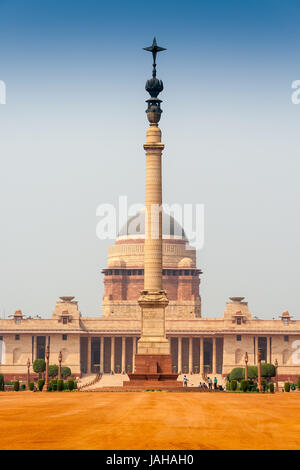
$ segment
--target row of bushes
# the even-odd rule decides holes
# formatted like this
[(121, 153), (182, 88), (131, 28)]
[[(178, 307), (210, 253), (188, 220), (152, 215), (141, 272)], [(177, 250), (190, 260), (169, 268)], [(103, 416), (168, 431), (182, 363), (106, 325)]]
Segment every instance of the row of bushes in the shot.
[[(269, 378), (274, 377), (276, 373), (275, 366), (272, 364), (266, 363), (262, 363), (261, 366), (261, 376), (265, 378)], [(245, 368), (239, 367), (237, 367), (233, 369), (232, 370), (228, 376), (229, 381), (234, 380), (240, 381), (245, 378)], [(248, 379), (252, 379), (253, 380), (258, 378), (258, 367), (256, 366), (248, 366)]]
[(295, 391), (297, 388), (300, 392), (300, 376), (298, 379), (298, 382), (296, 383), (285, 382), (284, 385), (284, 391), (286, 392), (290, 392), (290, 390)]
[[(46, 368), (46, 363), (44, 359), (36, 359), (33, 363), (33, 371), (40, 374), (45, 372)], [(58, 365), (54, 364), (53, 365), (49, 365), (49, 376), (52, 377), (57, 377), (58, 375), (59, 369)], [(71, 370), (68, 366), (64, 366), (62, 367), (61, 368), (61, 374), (62, 378), (66, 379), (66, 378), (71, 376)]]
[[(258, 386), (256, 382), (253, 382), (248, 380), (242, 379), (240, 383), (236, 380), (232, 380), (226, 384), (226, 390), (229, 391), (253, 392), (259, 392)], [(264, 392), (267, 392), (274, 393), (274, 383), (272, 382), (268, 384), (264, 379), (262, 382), (262, 387)]]
[[(53, 379), (53, 380), (49, 382), (47, 391), (62, 391), (67, 390), (71, 391), (75, 389), (77, 389), (77, 385), (75, 381), (71, 379), (65, 382), (61, 379)], [(41, 392), (43, 389), (45, 384), (45, 380), (43, 379), (39, 379), (37, 383), (37, 387)], [(29, 388), (30, 390), (34, 390), (34, 382), (30, 382), (29, 384)]]

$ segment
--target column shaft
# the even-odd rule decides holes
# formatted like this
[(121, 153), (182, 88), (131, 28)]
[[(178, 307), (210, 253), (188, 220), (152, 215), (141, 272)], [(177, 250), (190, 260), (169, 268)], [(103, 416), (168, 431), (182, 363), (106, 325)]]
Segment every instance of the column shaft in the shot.
[(88, 340), (87, 353), (87, 373), (91, 373), (91, 338), (92, 337), (88, 336)]
[(115, 372), (115, 337), (111, 337), (111, 372)]
[(189, 338), (189, 372), (190, 374), (193, 373), (193, 338)]
[(203, 337), (200, 337), (200, 356), (199, 371), (201, 375), (204, 373), (204, 341)]
[(178, 373), (181, 373), (182, 369), (182, 338), (180, 337), (178, 337), (178, 369)]
[(133, 350), (132, 367), (132, 371), (134, 374), (135, 370), (135, 363), (136, 347), (136, 337), (134, 337), (132, 338)]
[(102, 335), (100, 338), (100, 369), (99, 369), (102, 374), (104, 373), (104, 338)]
[(216, 339), (217, 338), (213, 337), (213, 367), (212, 373), (215, 375), (217, 372), (217, 361), (216, 344)]
[(126, 371), (126, 366), (125, 362), (126, 358), (126, 337), (122, 337), (122, 359), (121, 363), (122, 373), (125, 373)]

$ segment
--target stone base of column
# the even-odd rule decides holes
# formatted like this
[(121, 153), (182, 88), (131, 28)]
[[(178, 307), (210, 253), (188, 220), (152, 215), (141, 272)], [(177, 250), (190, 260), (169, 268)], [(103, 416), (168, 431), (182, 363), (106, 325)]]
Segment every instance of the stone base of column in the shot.
[(182, 382), (177, 382), (178, 374), (172, 372), (172, 358), (170, 354), (137, 354), (135, 357), (135, 369), (134, 373), (130, 373), (128, 374), (130, 381), (124, 382), (123, 385), (126, 388), (146, 388), (150, 387), (159, 388), (171, 388), (182, 387)]

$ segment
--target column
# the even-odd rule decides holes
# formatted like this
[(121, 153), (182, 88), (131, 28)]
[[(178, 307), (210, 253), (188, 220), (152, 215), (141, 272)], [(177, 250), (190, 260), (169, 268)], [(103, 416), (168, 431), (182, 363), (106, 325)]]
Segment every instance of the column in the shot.
[(258, 345), (257, 338), (255, 335), (253, 338), (253, 348), (254, 360), (254, 364), (258, 363), (257, 362), (257, 349)]
[(99, 369), (102, 374), (104, 373), (104, 338), (102, 335), (100, 338), (100, 369)]
[(178, 373), (181, 373), (182, 369), (182, 338), (180, 337), (178, 337)]
[(189, 372), (190, 374), (193, 373), (193, 346), (192, 348), (193, 344), (193, 338), (189, 338)]
[(115, 372), (115, 337), (111, 337), (111, 372)]
[(267, 354), (266, 361), (267, 363), (271, 363), (271, 353), (270, 342), (270, 338), (271, 337), (267, 336)]
[(217, 361), (216, 344), (216, 339), (217, 338), (213, 337), (213, 350), (212, 367), (212, 373), (214, 376), (217, 372)]
[(92, 337), (88, 336), (87, 354), (87, 373), (91, 373), (91, 338)]
[(34, 356), (33, 358), (34, 360), (37, 359), (37, 337), (38, 336), (34, 335)]
[(126, 337), (122, 337), (122, 358), (121, 365), (122, 373), (125, 373), (126, 371), (126, 366), (125, 362), (126, 358)]
[(133, 352), (132, 367), (132, 371), (134, 374), (135, 370), (135, 363), (136, 347), (136, 337), (134, 337), (132, 338), (133, 346)]
[(202, 337), (200, 337), (200, 359), (199, 370), (200, 374), (203, 374), (204, 372), (204, 338)]

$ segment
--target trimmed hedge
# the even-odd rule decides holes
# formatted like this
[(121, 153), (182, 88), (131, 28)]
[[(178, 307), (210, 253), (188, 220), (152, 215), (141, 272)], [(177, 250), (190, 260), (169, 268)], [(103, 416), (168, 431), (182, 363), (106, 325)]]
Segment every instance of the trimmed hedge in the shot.
[(237, 380), (231, 380), (230, 385), (230, 390), (233, 391), (237, 390)]
[(270, 393), (274, 393), (274, 384), (275, 383), (271, 382), (270, 381), (269, 388)]
[(247, 392), (249, 389), (249, 381), (244, 379), (241, 381), (240, 388), (242, 392)]
[(38, 386), (39, 391), (42, 391), (45, 383), (45, 380), (43, 379), (39, 379), (37, 383), (37, 388)]
[(69, 367), (65, 366), (61, 368), (61, 374), (62, 378), (66, 379), (66, 378), (71, 376), (71, 369)]
[(71, 379), (70, 380), (69, 379), (67, 383), (68, 385), (68, 390), (71, 391), (74, 389), (74, 381), (75, 380)]
[(63, 391), (64, 389), (64, 381), (62, 379), (58, 379), (57, 382), (57, 391)]
[(56, 377), (58, 374), (58, 366), (55, 364), (49, 366), (49, 376), (52, 377)]
[(13, 382), (14, 391), (19, 391), (20, 388), (20, 384), (18, 380), (17, 380)]
[(284, 391), (286, 392), (290, 392), (290, 383), (289, 382), (285, 382), (284, 385)]
[(34, 382), (29, 382), (29, 390), (32, 391), (34, 390)]
[(46, 363), (44, 359), (36, 359), (33, 363), (33, 368), (34, 372), (39, 373), (39, 374), (45, 372), (46, 367)]

